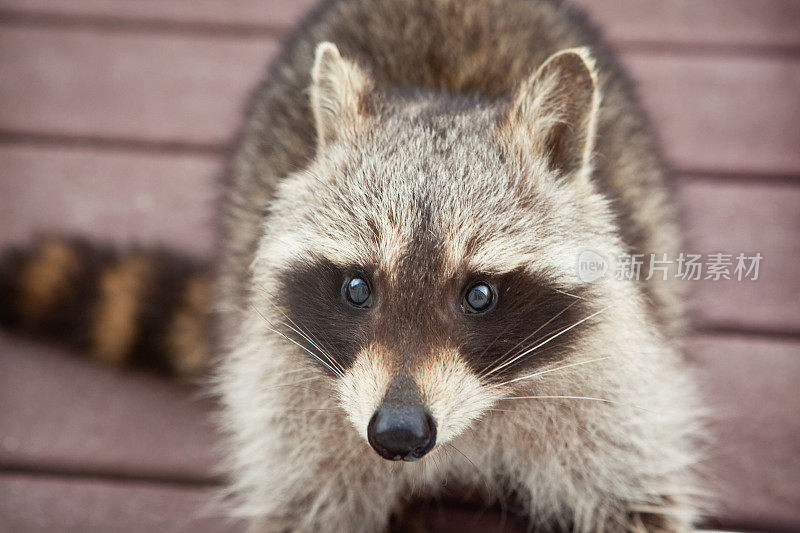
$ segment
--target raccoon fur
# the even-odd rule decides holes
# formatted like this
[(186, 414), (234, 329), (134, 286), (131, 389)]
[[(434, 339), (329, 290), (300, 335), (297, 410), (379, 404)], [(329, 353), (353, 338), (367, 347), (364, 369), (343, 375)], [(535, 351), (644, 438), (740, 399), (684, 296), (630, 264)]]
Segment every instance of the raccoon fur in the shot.
[[(167, 365), (176, 374), (206, 359), (199, 338), (213, 328), (214, 389), (220, 397), (234, 515), (248, 518), (251, 531), (382, 531), (414, 497), (436, 497), (444, 482), (511, 505), (537, 530), (688, 532), (698, 516), (697, 443), (703, 436), (697, 386), (682, 350), (683, 313), (677, 282), (648, 279), (648, 263), (636, 281), (605, 275), (589, 284), (576, 276), (577, 255), (586, 248), (611, 259), (625, 253), (675, 253), (680, 241), (665, 185), (665, 172), (650, 131), (627, 80), (611, 53), (577, 12), (556, 0), (331, 0), (318, 7), (290, 41), (255, 96), (228, 173), (221, 220), (222, 236), (213, 297), (203, 288), (204, 271), (188, 267), (168, 309), (183, 309), (183, 337), (173, 335), (176, 321), (163, 322), (150, 338), (174, 338), (169, 348), (195, 354)], [(133, 288), (151, 270), (136, 265), (133, 255), (105, 259), (112, 284)], [(105, 359), (124, 359), (139, 346), (125, 335), (126, 343), (109, 341)], [(123, 304), (114, 316), (134, 316)], [(102, 341), (90, 336), (86, 346), (100, 346)], [(212, 319), (201, 307), (213, 305)]]
[(229, 435), (231, 489), (255, 531), (378, 531), (412, 496), (435, 494), (445, 479), (493, 497), (510, 493), (534, 527), (562, 527), (578, 531), (688, 531), (694, 520), (696, 443), (700, 410), (690, 369), (680, 353), (681, 312), (679, 292), (672, 281), (621, 281), (610, 275), (588, 284), (576, 277), (576, 255), (586, 247), (613, 258), (624, 252), (674, 252), (680, 241), (663, 183), (664, 171), (646, 123), (619, 67), (595, 34), (568, 6), (550, 0), (412, 0), (394, 1), (336, 0), (319, 7), (289, 44), (257, 93), (231, 169), (225, 212), (219, 298), (221, 363), (215, 380), (224, 405), (222, 417)]

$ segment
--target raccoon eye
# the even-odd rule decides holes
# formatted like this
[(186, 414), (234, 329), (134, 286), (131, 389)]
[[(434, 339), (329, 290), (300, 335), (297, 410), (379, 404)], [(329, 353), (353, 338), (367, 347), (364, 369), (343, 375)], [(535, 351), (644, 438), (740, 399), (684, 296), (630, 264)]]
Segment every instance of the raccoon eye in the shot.
[(369, 306), (371, 302), (371, 292), (368, 282), (363, 278), (358, 276), (354, 276), (347, 279), (343, 287), (343, 294), (346, 301), (352, 306), (359, 308), (364, 308)]
[(461, 308), (464, 313), (471, 314), (483, 313), (491, 309), (496, 300), (496, 289), (488, 283), (483, 282), (479, 282), (470, 286), (464, 294), (462, 298)]

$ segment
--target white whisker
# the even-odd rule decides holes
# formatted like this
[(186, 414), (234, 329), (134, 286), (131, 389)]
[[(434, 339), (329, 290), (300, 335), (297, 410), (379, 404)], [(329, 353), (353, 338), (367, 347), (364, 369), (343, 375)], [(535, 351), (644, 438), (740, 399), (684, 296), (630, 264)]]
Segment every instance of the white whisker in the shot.
[(296, 328), (290, 328), (300, 335), (327, 357), (330, 362), (336, 366), (343, 372), (345, 371), (333, 358), (330, 353), (321, 347), (322, 342), (309, 331), (304, 330), (300, 325), (293, 320), (281, 309), (277, 305), (273, 304)]
[[(303, 350), (316, 359), (335, 374), (341, 377), (344, 377), (342, 373), (337, 369), (330, 365), (316, 354), (304, 346), (297, 342), (278, 330), (268, 325), (267, 329), (280, 336)], [(268, 318), (253, 305), (253, 309), (264, 319), (267, 324), (271, 324)]]
[(528, 396), (506, 397), (502, 400), (513, 400), (536, 399), (573, 399), (588, 400), (592, 400), (609, 403), (618, 403), (611, 400), (601, 398), (580, 396), (547, 395), (542, 395), (538, 396)]
[(290, 374), (302, 372), (306, 372), (309, 370), (306, 368), (298, 368), (300, 369), (295, 369), (283, 372), (272, 374), (270, 375), (273, 377), (278, 377)]
[[(523, 348), (523, 350), (501, 364), (481, 376), (486, 377), (493, 373), (497, 372), (519, 360), (519, 358), (529, 353), (529, 348)], [(540, 343), (548, 341), (553, 335), (564, 332), (566, 329), (566, 325), (543, 337), (540, 337), (534, 341), (534, 345), (538, 345)]]
[(285, 322), (281, 322), (281, 324), (287, 327), (296, 333), (302, 338), (307, 341), (321, 353), (329, 362), (343, 373), (344, 371), (339, 364), (335, 362), (333, 358), (307, 335), (303, 333), (304, 332), (296, 328)]
[[(342, 374), (344, 374), (344, 370), (329, 353), (320, 346), (321, 342), (309, 332), (305, 332), (302, 327), (293, 320), (276, 304), (270, 301), (269, 303), (283, 315), (292, 325), (287, 324), (284, 322), (283, 324), (306, 340), (320, 352), (328, 361), (332, 366), (336, 366)], [(265, 296), (270, 297), (269, 293), (263, 288), (257, 285), (257, 287)]]
[(504, 386), (515, 382), (540, 376), (569, 368), (600, 361), (608, 359), (614, 356), (606, 356), (603, 357), (569, 364), (550, 369), (548, 369), (524, 376), (519, 377), (509, 380), (496, 386), (499, 387)]
[(472, 460), (458, 448), (453, 444), (448, 442), (444, 444), (450, 447), (462, 456), (465, 460), (469, 462), (479, 476), (479, 478), (482, 482), (486, 490), (489, 491), (491, 490), (486, 479), (484, 479), (482, 472)]
[(585, 300), (587, 299), (581, 296), (572, 294), (568, 292), (555, 288), (553, 290), (562, 294), (581, 300)]
[(580, 320), (574, 324), (539, 343), (529, 349), (524, 351), (515, 357), (511, 359), (502, 365), (494, 369), (485, 375), (487, 376), (503, 368), (547, 344), (556, 338), (596, 316), (609, 309), (612, 306), (606, 306), (600, 310)]
[[(573, 302), (567, 306), (561, 311), (551, 318), (513, 347), (504, 353), (499, 359), (500, 360), (504, 359), (510, 353), (536, 334), (569, 309), (577, 302)], [(510, 363), (506, 363), (483, 374), (484, 377), (489, 375), (508, 365)]]
[(309, 354), (333, 372), (341, 377), (344, 377), (342, 373), (337, 369), (329, 364), (312, 351), (307, 348), (293, 339), (289, 337), (283, 333), (273, 328), (269, 327), (267, 328), (273, 332), (282, 337), (293, 344), (297, 346)]
[[(294, 382), (288, 383), (281, 383), (274, 385), (270, 386), (269, 389), (285, 387), (297, 386), (302, 383), (313, 381), (316, 381), (320, 378), (317, 376), (301, 379)], [(312, 388), (308, 390), (313, 390)]]
[(596, 401), (604, 403), (627, 406), (650, 412), (646, 409), (635, 405), (615, 401), (603, 398), (580, 396), (552, 395), (540, 395), (536, 396), (527, 396), (507, 397), (502, 400), (514, 400), (537, 399), (554, 399), (577, 400), (583, 400)]

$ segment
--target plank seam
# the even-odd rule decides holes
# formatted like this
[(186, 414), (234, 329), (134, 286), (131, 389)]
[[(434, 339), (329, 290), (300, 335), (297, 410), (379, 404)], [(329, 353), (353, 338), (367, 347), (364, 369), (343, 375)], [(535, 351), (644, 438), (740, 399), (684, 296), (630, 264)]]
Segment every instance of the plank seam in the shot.
[(226, 155), (231, 151), (230, 143), (206, 143), (187, 141), (162, 141), (104, 136), (58, 134), (27, 132), (0, 129), (0, 145), (20, 145), (85, 148), (100, 150), (118, 150), (136, 152), (152, 152), (176, 154), (218, 155)]
[(753, 184), (776, 185), (795, 185), (800, 183), (800, 174), (794, 173), (774, 172), (774, 173), (739, 171), (708, 171), (692, 169), (686, 169), (682, 170), (671, 170), (671, 180), (675, 183), (699, 183), (704, 182), (725, 185), (737, 184), (746, 185)]
[(180, 34), (210, 38), (268, 38), (273, 39), (281, 37), (287, 33), (290, 27), (282, 24), (271, 25), (266, 24), (224, 23), (205, 21), (186, 21), (162, 20), (151, 18), (135, 18), (123, 19), (119, 18), (87, 15), (28, 13), (6, 9), (0, 9), (0, 25), (39, 28), (54, 28), (62, 30), (87, 30), (99, 32), (157, 34)]
[[(194, 21), (165, 20), (149, 17), (136, 17), (125, 18), (97, 15), (78, 15), (63, 13), (36, 13), (4, 8), (0, 10), (0, 25), (43, 28), (55, 28), (65, 30), (88, 30), (100, 32), (120, 32), (150, 34), (180, 34), (213, 38), (283, 38), (295, 24), (244, 23), (240, 22), (225, 23), (199, 20)], [(786, 57), (800, 57), (800, 44), (768, 44), (728, 42), (722, 43), (712, 43), (689, 39), (659, 39), (649, 40), (608, 37), (620, 51), (649, 54), (668, 52), (677, 55), (724, 55)]]
[(691, 333), (694, 334), (717, 338), (726, 337), (734, 337), (742, 339), (797, 343), (800, 343), (800, 331), (795, 330), (779, 329), (755, 328), (738, 325), (730, 325), (720, 324), (716, 325), (699, 326), (694, 328)]
[(77, 480), (90, 480), (137, 484), (154, 484), (185, 487), (217, 487), (222, 485), (224, 481), (222, 477), (208, 476), (209, 477), (171, 474), (137, 473), (91, 468), (73, 468), (47, 465), (21, 464), (0, 464), (0, 475), (16, 475), (40, 478), (56, 477)]
[(677, 56), (746, 56), (794, 59), (800, 57), (800, 44), (766, 44), (744, 43), (712, 43), (688, 40), (683, 41), (657, 40), (650, 41), (619, 39), (614, 42), (618, 51), (635, 54), (650, 55), (667, 53)]

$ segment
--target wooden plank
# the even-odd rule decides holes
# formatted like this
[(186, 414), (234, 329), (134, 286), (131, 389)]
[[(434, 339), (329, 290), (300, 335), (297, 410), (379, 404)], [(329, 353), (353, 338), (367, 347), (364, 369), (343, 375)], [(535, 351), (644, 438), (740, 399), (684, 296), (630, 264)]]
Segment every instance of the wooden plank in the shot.
[(793, 0), (581, 0), (575, 0), (607, 34), (610, 39), (622, 45), (629, 44), (660, 43), (667, 48), (671, 45), (704, 45), (746, 47), (797, 47), (800, 43), (800, 34), (797, 29), (800, 18), (800, 3)]
[(213, 448), (216, 439), (209, 416), (211, 401), (201, 399), (195, 388), (175, 384), (161, 378), (101, 364), (78, 355), (19, 340), (0, 330), (0, 469), (7, 469), (77, 473), (86, 472), (107, 476), (148, 477), (185, 482), (207, 482), (213, 478), (210, 468), (218, 461)]
[(687, 252), (708, 254), (720, 252), (751, 255), (759, 251), (763, 256), (757, 281), (688, 281), (688, 293), (693, 299), (695, 324), (702, 328), (736, 329), (800, 333), (800, 280), (797, 275), (797, 267), (800, 263), (800, 234), (796, 231), (800, 224), (800, 187), (789, 183), (769, 184), (754, 182), (728, 182), (720, 180), (686, 180), (681, 183), (678, 197), (683, 210), (683, 220), (687, 235), (685, 248)]
[(703, 378), (702, 393), (709, 399), (713, 409), (713, 431), (715, 439), (709, 450), (709, 476), (714, 490), (718, 495), (718, 508), (713, 512), (718, 526), (742, 530), (777, 531), (796, 531), (800, 529), (800, 428), (796, 416), (800, 411), (800, 397), (797, 393), (797, 383), (800, 376), (800, 342), (729, 336), (697, 336), (690, 344), (691, 353), (701, 366)]
[[(218, 190), (216, 176), (223, 164), (218, 157), (82, 148), (52, 148), (36, 146), (0, 146), (0, 164), (7, 178), (0, 180), (0, 245), (25, 242), (38, 233), (56, 232), (89, 236), (94, 239), (119, 243), (160, 244), (200, 256), (209, 256), (214, 246), (213, 217)], [(800, 209), (800, 184), (733, 180), (717, 179), (679, 179), (678, 196), (687, 236), (685, 252), (709, 254), (719, 252), (736, 254), (760, 252), (764, 256), (757, 281), (691, 281), (688, 293), (693, 299), (693, 314), (697, 327), (788, 332), (797, 332), (800, 324), (800, 280), (794, 271), (800, 263)]]
[(207, 39), (195, 37), (153, 36), (34, 29), (1, 28), (0, 33), (0, 92), (4, 95), (0, 103), (0, 129), (28, 133), (99, 137), (208, 145), (218, 148), (227, 142), (239, 124), (248, 92), (263, 75), (267, 63), (277, 49), (277, 42), (270, 40)]
[(69, 20), (79, 19), (88, 20), (114, 20), (122, 22), (143, 22), (153, 24), (172, 23), (178, 29), (182, 26), (198, 24), (229, 28), (230, 33), (241, 32), (248, 28), (272, 28), (285, 31), (299, 23), (304, 14), (319, 2), (312, 0), (194, 0), (187, 2), (183, 0), (138, 0), (134, 2), (117, 2), (113, 0), (0, 0), (0, 17), (3, 12), (44, 17), (58, 17)]
[[(667, 1), (615, 0), (575, 0), (616, 43), (663, 43), (748, 46), (799, 46), (800, 38), (797, 27), (800, 22), (800, 4), (793, 0), (671, 0)], [(113, 0), (1, 0), (0, 11), (36, 17), (145, 23), (154, 26), (172, 23), (177, 30), (190, 24), (226, 28), (232, 33), (261, 28), (285, 29), (295, 25), (316, 2), (309, 0), (194, 0), (190, 3), (180, 0), (140, 0), (120, 3)]]
[(41, 533), (58, 531), (64, 533), (98, 533), (112, 531), (122, 533), (157, 532), (184, 533), (217, 533), (221, 531), (235, 532), (244, 530), (243, 524), (222, 518), (220, 512), (211, 510), (212, 491), (208, 489), (141, 483), (132, 484), (116, 481), (84, 479), (66, 479), (54, 477), (30, 477), (18, 475), (0, 474), (0, 530), (17, 533)]
[[(243, 39), (153, 35), (110, 34), (96, 32), (0, 27), (0, 130), (22, 133), (117, 139), (137, 142), (190, 143), (214, 150), (227, 142), (238, 126), (246, 96), (264, 72), (266, 63), (277, 50), (277, 42), (269, 38)], [(622, 57), (640, 84), (640, 91), (664, 139), (669, 160), (682, 171), (800, 174), (800, 128), (795, 127), (800, 120), (800, 60), (789, 57), (704, 56), (633, 52)]]
[(214, 246), (213, 218), (217, 193), (217, 176), (221, 171), (222, 164), (218, 156), (142, 153), (124, 151), (22, 146), (0, 146), (0, 163), (5, 178), (0, 179), (0, 226), (3, 232), (0, 242), (26, 242), (36, 234), (56, 232), (86, 236), (95, 240), (129, 244), (164, 245), (196, 255), (209, 256)]
[(622, 58), (639, 86), (639, 93), (661, 137), (668, 160), (680, 171), (726, 172), (762, 174), (800, 174), (800, 127), (800, 97), (800, 58), (684, 55), (638, 53), (623, 54)]

